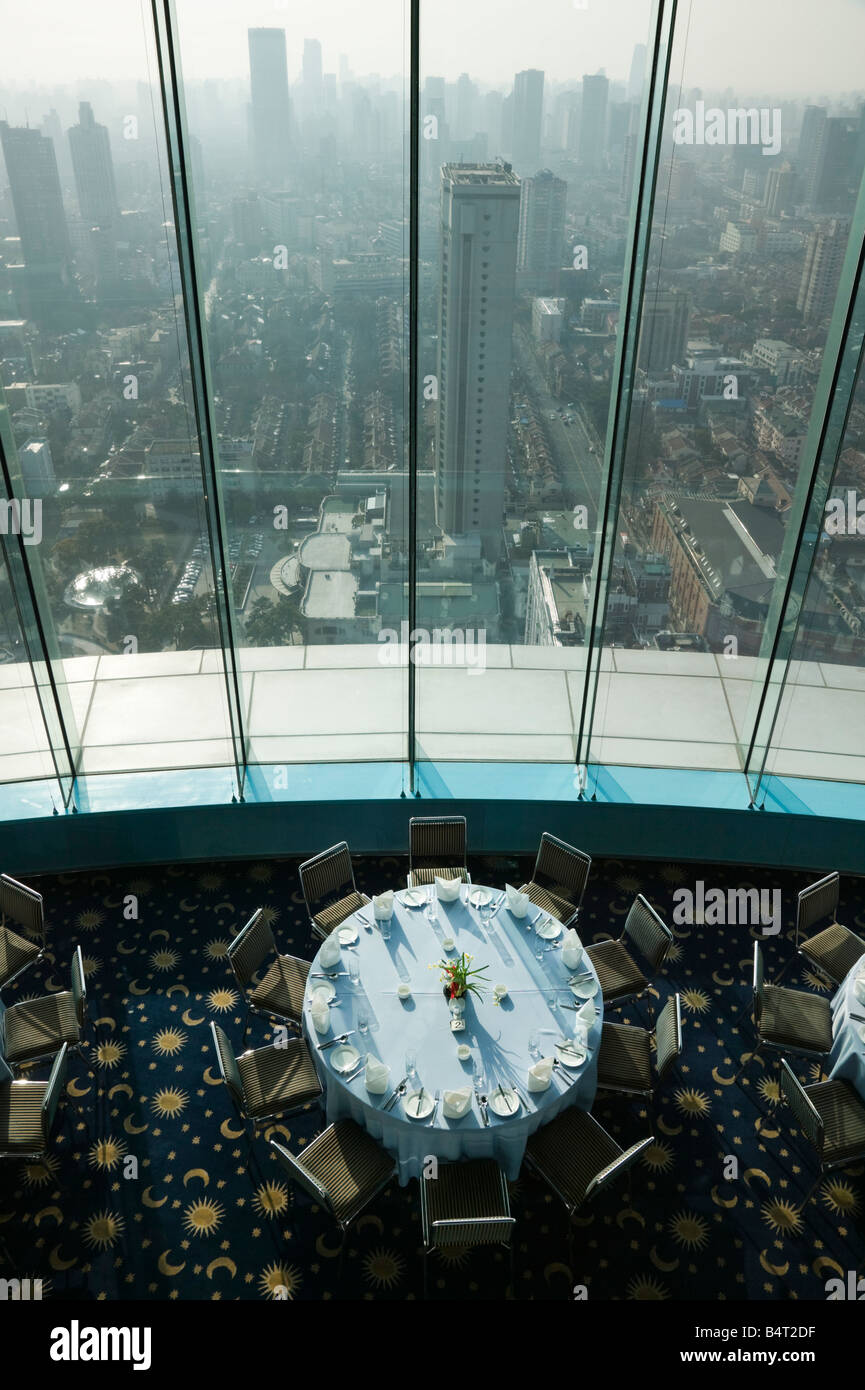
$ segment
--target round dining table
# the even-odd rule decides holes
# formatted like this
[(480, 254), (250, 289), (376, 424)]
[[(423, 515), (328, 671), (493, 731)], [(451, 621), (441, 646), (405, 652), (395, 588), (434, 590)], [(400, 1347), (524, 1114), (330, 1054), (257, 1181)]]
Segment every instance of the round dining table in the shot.
[(861, 958), (851, 969), (837, 990), (832, 1002), (833, 1030), (833, 1043), (826, 1069), (831, 1079), (847, 1079), (865, 1101), (865, 958)]
[[(322, 966), (321, 947), (312, 964), (304, 998), (303, 1025), (325, 1092), (328, 1123), (351, 1117), (395, 1157), (402, 1186), (421, 1175), (431, 1157), (443, 1162), (482, 1158), (495, 1158), (509, 1180), (517, 1179), (528, 1137), (570, 1105), (590, 1110), (595, 1096), (603, 1010), (600, 984), (587, 954), (573, 970), (562, 961), (562, 929), (553, 941), (536, 933), (549, 920), (531, 903), (524, 919), (510, 914), (502, 891), (464, 883), (456, 901), (439, 901), (434, 888), (419, 889), (396, 891), (390, 922), (376, 922), (372, 903), (340, 924), (340, 961)], [(471, 968), (486, 967), (481, 997), (470, 995), (464, 1005), (465, 1030), (451, 1031), (451, 1008), (444, 995), (439, 961), (454, 960), (463, 951), (472, 957)], [(556, 1064), (547, 1090), (529, 1090), (529, 1070), (541, 1057), (556, 1057), (556, 1046), (575, 1035), (577, 1012), (592, 997), (597, 1014), (585, 1037), (585, 1059), (577, 1066)], [(345, 1076), (332, 1063), (347, 1063), (340, 1044), (327, 1046), (343, 1034), (362, 1059), (370, 1056), (389, 1068), (385, 1091), (374, 1095), (367, 1089), (365, 1067)], [(467, 1112), (458, 1119), (444, 1115), (443, 1093), (473, 1086), (478, 1066), (483, 1072)], [(326, 1032), (317, 1033), (311, 1014), (314, 992), (320, 988), (333, 992)], [(407, 1098), (421, 1087), (429, 1098), (414, 1104), (430, 1115), (416, 1119), (406, 1113)], [(503, 1110), (512, 1086), (520, 1103), (510, 1114), (496, 1114), (493, 1101)], [(406, 1095), (392, 1102), (394, 1091), (405, 1079)], [(495, 986), (504, 986), (508, 994), (496, 1003)], [(471, 1050), (465, 1061), (456, 1052), (461, 1043)], [(356, 959), (358, 980), (351, 980), (351, 957)], [(408, 986), (409, 998), (400, 998), (399, 986)], [(449, 953), (442, 942), (449, 937), (455, 943)], [(410, 1086), (409, 1064), (417, 1066)]]

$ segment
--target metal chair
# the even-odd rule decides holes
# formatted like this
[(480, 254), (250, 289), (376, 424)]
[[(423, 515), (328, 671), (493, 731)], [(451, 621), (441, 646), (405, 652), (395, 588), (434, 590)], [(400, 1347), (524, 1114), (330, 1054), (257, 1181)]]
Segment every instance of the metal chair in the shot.
[[(246, 999), (246, 1012), (243, 1039), (245, 1045), (251, 1011), (261, 1017), (287, 1020), (297, 1027), (301, 1026), (304, 993), (310, 968), (309, 962), (296, 957), (277, 953), (273, 934), (263, 915), (263, 909), (259, 908), (229, 945), (227, 953), (235, 978)], [(261, 981), (254, 984), (254, 979), (265, 958), (276, 955)]]
[(73, 956), (71, 970), (71, 989), (9, 1006), (5, 1013), (5, 1057), (9, 1064), (26, 1064), (54, 1055), (66, 1044), (72, 1049), (80, 1049), (86, 1015), (86, 987), (81, 946), (79, 944)]
[(753, 1053), (747, 1054), (733, 1079), (737, 1080), (748, 1064), (766, 1046), (781, 1053), (790, 1051), (821, 1062), (832, 1049), (832, 1009), (828, 1000), (801, 990), (765, 984), (763, 956), (760, 943), (755, 941), (753, 964), (753, 1021), (759, 1044)]
[(396, 1161), (363, 1129), (352, 1120), (342, 1120), (328, 1126), (296, 1156), (273, 1138), (268, 1142), (291, 1179), (331, 1215), (341, 1232), (340, 1271), (345, 1236), (348, 1229), (370, 1202), (383, 1190), (396, 1174)]
[(312, 1055), (304, 1039), (290, 1039), (285, 1046), (269, 1046), (247, 1051), (236, 1057), (228, 1036), (215, 1022), (211, 1022), (212, 1036), (221, 1075), (233, 1102), (245, 1124), (251, 1124), (250, 1143), (257, 1126), (276, 1117), (296, 1113), (312, 1102), (321, 1100), (323, 1093)]
[(793, 1111), (800, 1130), (816, 1151), (819, 1164), (818, 1176), (798, 1210), (804, 1210), (826, 1173), (836, 1168), (844, 1168), (865, 1158), (865, 1105), (852, 1085), (847, 1080), (830, 1080), (803, 1087), (786, 1061), (782, 1057), (780, 1075), (781, 1095)]
[[(585, 948), (601, 984), (604, 1004), (619, 1003), (640, 995), (648, 988), (652, 975), (660, 969), (673, 942), (673, 934), (644, 896), (640, 894), (634, 900), (619, 938), (595, 943)], [(649, 965), (650, 973), (648, 979), (627, 947), (634, 947)]]
[[(669, 999), (657, 1018), (654, 1032), (638, 1027), (608, 1022), (603, 1023), (598, 1060), (597, 1090), (653, 1100), (656, 1087), (682, 1052), (681, 996), (677, 993)], [(654, 1036), (656, 1050), (653, 1081), (652, 1054), (652, 1040)]]
[(428, 1292), (428, 1255), (434, 1249), (502, 1244), (509, 1249), (511, 1286), (516, 1295), (513, 1236), (515, 1221), (511, 1214), (506, 1180), (496, 1161), (482, 1159), (438, 1165), (437, 1175), (433, 1177), (424, 1170), (420, 1183), (423, 1242), (423, 1263), (424, 1299)]
[(48, 1151), (55, 1115), (66, 1077), (68, 1048), (65, 1043), (56, 1056), (48, 1081), (11, 1080), (0, 1085), (0, 1158), (13, 1158), (34, 1161), (44, 1158)]
[[(0, 877), (0, 910), (2, 921), (0, 928), (0, 988), (10, 984), (23, 972), (43, 958), (46, 946), (42, 895), (3, 873)], [(39, 937), (39, 946), (15, 933), (6, 924), (7, 917), (23, 928), (29, 935)]]
[(519, 890), (528, 894), (531, 901), (544, 911), (566, 925), (577, 920), (591, 864), (591, 857), (547, 832), (543, 832), (531, 880)]
[(628, 1170), (654, 1138), (651, 1134), (623, 1150), (592, 1114), (571, 1106), (529, 1137), (525, 1154), (526, 1162), (548, 1185), (563, 1203), (568, 1213), (568, 1232), (569, 1252), (572, 1257), (573, 1218), (579, 1209), (608, 1187), (614, 1179)]
[(357, 891), (348, 843), (343, 841), (301, 864), (299, 871), (302, 889), (309, 915), (311, 936), (319, 940), (325, 940), (332, 931), (357, 910), (370, 902), (369, 898)]
[(446, 817), (414, 817), (409, 820), (409, 872), (407, 876), (407, 887), (432, 884), (437, 876), (443, 879), (459, 879), (463, 882), (471, 882), (466, 863), (466, 818), (461, 816)]
[[(865, 953), (865, 941), (835, 920), (839, 898), (840, 875), (836, 870), (798, 893), (795, 942), (796, 952), (837, 988)], [(812, 927), (828, 917), (828, 925), (809, 938), (806, 934)], [(795, 957), (791, 957), (778, 979), (783, 977)]]

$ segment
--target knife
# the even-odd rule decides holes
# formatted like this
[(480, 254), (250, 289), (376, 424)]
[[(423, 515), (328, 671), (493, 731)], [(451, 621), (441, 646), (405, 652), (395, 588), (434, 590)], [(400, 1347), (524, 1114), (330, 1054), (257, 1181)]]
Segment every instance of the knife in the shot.
[(857, 1022), (861, 1022), (865, 1023), (865, 1016), (849, 1011), (849, 1017)]
[(430, 1117), (429, 1124), (432, 1125), (435, 1120), (438, 1105), (440, 1097), (440, 1090), (436, 1090), (434, 1101), (434, 1106)]
[(354, 1030), (349, 1030), (349, 1031), (322, 1044), (318, 1044), (318, 1050), (321, 1051), (329, 1049), (329, 1048), (345, 1041), (349, 1036), (353, 1035)]
[(382, 1109), (386, 1111), (390, 1109), (392, 1105), (395, 1101), (397, 1096), (405, 1086), (408, 1079), (406, 1075), (393, 1091), (388, 1099)]
[(505, 901), (506, 895), (507, 894), (503, 893), (502, 894), (495, 906), (488, 920), (488, 924), (493, 921)]

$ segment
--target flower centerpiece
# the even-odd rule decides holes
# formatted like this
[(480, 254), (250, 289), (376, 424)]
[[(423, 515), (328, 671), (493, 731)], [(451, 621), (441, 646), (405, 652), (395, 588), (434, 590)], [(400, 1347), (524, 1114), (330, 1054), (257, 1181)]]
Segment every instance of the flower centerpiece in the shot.
[(484, 983), (474, 978), (484, 974), (489, 967), (471, 968), (473, 957), (464, 952), (453, 960), (439, 961), (436, 966), (441, 972), (441, 976), (445, 998), (450, 1002), (463, 998), (470, 992), (481, 998)]

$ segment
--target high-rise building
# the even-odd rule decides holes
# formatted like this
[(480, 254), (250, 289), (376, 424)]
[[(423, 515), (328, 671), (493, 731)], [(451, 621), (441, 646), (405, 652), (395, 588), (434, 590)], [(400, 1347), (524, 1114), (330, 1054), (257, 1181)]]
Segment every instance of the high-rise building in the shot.
[(441, 287), (439, 337), (436, 502), (437, 522), (448, 535), (479, 537), (484, 558), (495, 560), (500, 553), (506, 476), (511, 347), (520, 197), (520, 182), (509, 165), (446, 164), (441, 170)]
[(320, 114), (323, 104), (323, 81), (322, 50), (320, 41), (316, 39), (304, 39), (302, 67), (303, 100), (305, 118), (315, 117)]
[(767, 177), (764, 204), (769, 217), (779, 217), (793, 206), (795, 201), (796, 175), (791, 165), (786, 161), (781, 167), (770, 169)]
[(0, 121), (0, 136), (24, 262), (30, 272), (59, 272), (65, 269), (70, 253), (68, 233), (53, 141), (35, 129), (11, 126), (5, 121)]
[(628, 101), (641, 101), (644, 80), (647, 51), (646, 44), (638, 43), (634, 47), (627, 89)]
[(250, 69), (252, 142), (256, 175), (260, 182), (279, 185), (285, 182), (289, 165), (290, 113), (285, 30), (273, 28), (251, 28), (248, 32)]
[(806, 322), (822, 319), (831, 312), (838, 286), (849, 234), (850, 224), (846, 219), (836, 218), (816, 228), (808, 240), (797, 302), (797, 307)]
[(799, 137), (797, 156), (797, 162), (800, 181), (800, 195), (803, 202), (810, 204), (815, 201), (819, 177), (819, 159), (827, 113), (824, 107), (808, 106), (805, 111)]
[(456, 105), (455, 109), (454, 134), (458, 139), (464, 140), (471, 137), (475, 133), (476, 127), (476, 116), (477, 88), (466, 73), (462, 73), (459, 78), (456, 85)]
[(79, 107), (79, 123), (69, 129), (68, 134), (79, 209), (83, 221), (91, 226), (110, 228), (116, 223), (119, 214), (108, 128), (96, 122), (90, 102), (80, 102)]
[(580, 162), (587, 167), (597, 169), (603, 162), (606, 151), (608, 96), (609, 86), (608, 79), (602, 75), (587, 76), (583, 77), (582, 93), (582, 106), (579, 153)]
[(642, 310), (638, 351), (638, 366), (646, 371), (655, 372), (667, 370), (676, 362), (681, 360), (686, 350), (692, 301), (689, 293), (680, 290), (656, 291), (648, 290), (645, 296)]
[(554, 176), (550, 170), (542, 170), (532, 177), (521, 180), (520, 215), (518, 241), (517, 263), (521, 287), (535, 289), (544, 294), (555, 294), (558, 289), (563, 250), (567, 186), (565, 181)]
[(819, 147), (817, 154), (815, 178), (810, 201), (818, 208), (827, 211), (837, 210), (849, 201), (854, 165), (858, 143), (858, 132), (845, 117), (830, 117), (823, 122)]
[(543, 112), (544, 78), (543, 71), (531, 69), (518, 72), (515, 77), (513, 95), (513, 129), (512, 142), (513, 162), (521, 171), (537, 168), (540, 162), (541, 137)]

